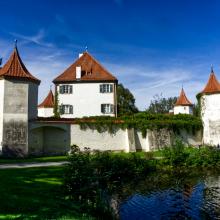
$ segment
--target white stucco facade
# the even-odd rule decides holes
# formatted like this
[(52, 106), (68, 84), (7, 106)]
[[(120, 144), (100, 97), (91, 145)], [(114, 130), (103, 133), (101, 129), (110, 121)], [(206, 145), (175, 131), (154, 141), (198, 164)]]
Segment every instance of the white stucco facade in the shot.
[(174, 115), (179, 114), (193, 114), (193, 107), (191, 106), (174, 106)]
[(50, 117), (54, 116), (53, 108), (38, 107), (38, 117)]
[[(61, 114), (61, 118), (77, 118), (93, 116), (115, 116), (116, 108), (116, 84), (114, 83), (110, 83), (102, 82), (98, 83), (94, 82), (84, 82), (82, 83), (74, 83), (62, 84), (58, 84), (56, 88), (58, 93), (59, 106), (64, 105), (71, 105), (73, 108), (73, 114)], [(102, 84), (108, 84), (113, 85), (113, 91), (109, 93), (101, 93), (100, 90), (100, 85)], [(63, 85), (71, 85), (72, 87), (72, 93), (70, 94), (61, 94), (60, 91), (60, 86), (62, 86)], [(111, 113), (102, 113), (101, 108), (102, 103), (103, 104), (108, 104), (113, 105), (113, 110), (115, 110)]]
[(220, 144), (220, 94), (218, 93), (216, 94), (209, 94), (211, 95), (204, 94), (202, 95), (200, 100), (201, 104), (201, 114), (203, 125), (203, 140), (204, 144), (212, 145), (216, 145)]

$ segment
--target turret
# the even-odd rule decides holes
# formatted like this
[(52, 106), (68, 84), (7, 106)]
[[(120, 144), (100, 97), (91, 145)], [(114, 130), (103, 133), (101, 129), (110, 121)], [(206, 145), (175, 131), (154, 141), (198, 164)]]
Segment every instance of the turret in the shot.
[(0, 70), (0, 144), (0, 152), (2, 149), (2, 154), (6, 156), (23, 156), (27, 155), (28, 151), (28, 124), (29, 120), (37, 119), (37, 108), (38, 92), (38, 88), (40, 81), (29, 72), (25, 66), (21, 59), (16, 45), (9, 59), (3, 66)]
[(203, 140), (204, 144), (212, 145), (216, 145), (216, 146), (220, 144), (220, 132), (219, 134), (220, 128), (220, 87), (219, 80), (218, 82), (212, 67), (210, 76), (208, 82), (205, 87), (197, 96), (199, 100), (201, 108), (201, 116), (203, 124)]
[(193, 114), (193, 105), (188, 99), (183, 88), (182, 89), (180, 93), (180, 95), (177, 100), (174, 106), (174, 114)]
[(41, 117), (50, 117), (54, 116), (54, 111), (53, 113), (54, 107), (54, 96), (52, 91), (51, 88), (47, 96), (43, 101), (42, 103), (38, 105), (38, 116)]

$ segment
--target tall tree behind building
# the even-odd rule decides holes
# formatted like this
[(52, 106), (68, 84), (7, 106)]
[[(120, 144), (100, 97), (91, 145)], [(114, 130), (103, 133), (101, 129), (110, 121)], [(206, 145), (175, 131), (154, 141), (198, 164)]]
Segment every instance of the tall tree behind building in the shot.
[(156, 113), (162, 114), (167, 113), (169, 113), (169, 110), (172, 110), (174, 107), (175, 102), (176, 104), (177, 98), (178, 97), (174, 97), (164, 98), (162, 94), (158, 95), (159, 94), (156, 94), (151, 101), (150, 105), (149, 106), (147, 110), (146, 108), (146, 111), (153, 114)]
[(117, 107), (118, 111), (118, 115), (126, 115), (136, 113), (138, 112), (138, 108), (135, 105), (135, 99), (133, 95), (129, 90), (130, 89), (125, 88), (122, 84), (118, 84), (117, 89), (117, 101), (118, 105)]

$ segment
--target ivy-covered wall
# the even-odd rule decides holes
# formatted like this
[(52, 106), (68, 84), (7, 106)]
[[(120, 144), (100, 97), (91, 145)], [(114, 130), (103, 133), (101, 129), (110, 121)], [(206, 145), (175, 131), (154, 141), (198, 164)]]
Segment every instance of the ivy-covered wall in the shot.
[[(68, 152), (70, 149), (70, 145), (76, 144), (83, 150), (85, 146), (94, 150), (106, 150), (132, 152), (137, 151), (149, 151), (159, 149), (165, 146), (170, 146), (177, 137), (181, 138), (186, 145), (202, 145), (202, 124), (199, 118), (188, 115), (152, 115), (144, 113), (139, 113), (134, 115), (117, 118), (107, 117), (92, 117), (72, 120), (66, 119), (54, 119), (56, 118), (40, 119), (33, 123), (34, 128), (38, 125), (44, 129), (44, 136), (38, 137), (38, 133), (33, 129), (34, 134), (29, 138), (33, 139), (31, 146), (33, 152), (38, 153), (36, 149), (40, 149), (43, 153), (53, 154), (56, 152), (62, 152), (64, 148)], [(52, 132), (56, 127), (56, 135), (54, 132), (54, 145), (51, 141), (49, 148), (54, 150), (49, 152), (46, 145), (53, 135)], [(41, 140), (38, 145), (38, 140)]]

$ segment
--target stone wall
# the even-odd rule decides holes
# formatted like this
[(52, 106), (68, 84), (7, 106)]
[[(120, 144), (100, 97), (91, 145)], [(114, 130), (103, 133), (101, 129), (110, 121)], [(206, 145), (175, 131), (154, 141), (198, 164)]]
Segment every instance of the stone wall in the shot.
[(29, 124), (29, 146), (28, 151), (29, 155), (41, 156), (42, 155), (61, 155), (65, 154), (69, 151), (70, 147), (70, 126), (69, 124), (53, 123), (54, 124), (47, 123), (33, 122)]
[(70, 149), (70, 145), (75, 145), (79, 146), (83, 150), (86, 146), (92, 150), (99, 150), (103, 151), (107, 150), (114, 151), (122, 151), (129, 152), (144, 151), (146, 152), (160, 149), (165, 146), (170, 146), (174, 141), (176, 137), (181, 138), (183, 142), (187, 145), (192, 145), (194, 146), (202, 144), (202, 132), (198, 131), (194, 134), (185, 130), (183, 130), (177, 134), (172, 131), (166, 129), (154, 130), (147, 130), (146, 137), (143, 137), (141, 132), (136, 130), (132, 128), (123, 130), (119, 128), (115, 128), (112, 133), (105, 131), (99, 132), (95, 129), (86, 128), (82, 130), (79, 125), (75, 124), (36, 122), (30, 124), (29, 137), (29, 155), (54, 155), (63, 154), (67, 153)]

